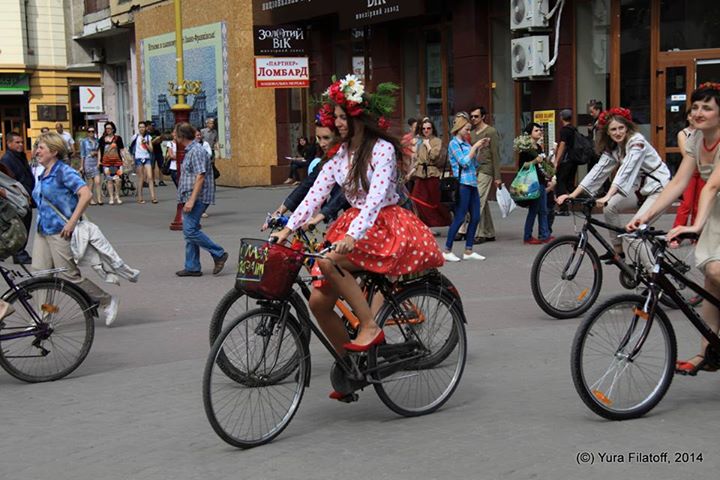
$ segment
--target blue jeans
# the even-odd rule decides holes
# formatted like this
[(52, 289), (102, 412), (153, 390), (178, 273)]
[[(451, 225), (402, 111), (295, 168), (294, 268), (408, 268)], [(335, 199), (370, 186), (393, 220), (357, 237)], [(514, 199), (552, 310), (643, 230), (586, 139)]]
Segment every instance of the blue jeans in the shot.
[(201, 231), (200, 224), (201, 215), (208, 206), (201, 202), (197, 202), (189, 213), (183, 212), (183, 232), (186, 243), (185, 252), (185, 270), (196, 272), (201, 271), (201, 267), (199, 255), (201, 247), (209, 252), (215, 260), (221, 257), (226, 252), (223, 248), (215, 243), (206, 235)]
[(466, 250), (472, 249), (474, 239), (473, 235), (476, 230), (480, 220), (480, 199), (477, 187), (461, 184), (458, 191), (459, 199), (455, 209), (453, 222), (449, 228), (446, 246), (447, 250), (452, 250), (452, 245), (456, 235), (464, 221), (467, 213), (471, 214), (466, 237)]
[(548, 217), (547, 193), (541, 184), (540, 193), (540, 197), (532, 201), (529, 206), (524, 229), (524, 241), (528, 241), (532, 236), (535, 220), (538, 216), (538, 237), (541, 241), (547, 239), (550, 235)]

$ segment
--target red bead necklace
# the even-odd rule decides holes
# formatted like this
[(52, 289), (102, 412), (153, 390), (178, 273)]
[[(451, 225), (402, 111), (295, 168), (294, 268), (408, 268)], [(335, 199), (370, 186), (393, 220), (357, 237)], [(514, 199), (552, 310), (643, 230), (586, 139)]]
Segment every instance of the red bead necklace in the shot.
[(720, 144), (720, 138), (711, 146), (713, 147), (708, 148), (705, 142), (705, 140), (703, 137), (703, 147), (705, 151), (710, 153), (711, 152)]

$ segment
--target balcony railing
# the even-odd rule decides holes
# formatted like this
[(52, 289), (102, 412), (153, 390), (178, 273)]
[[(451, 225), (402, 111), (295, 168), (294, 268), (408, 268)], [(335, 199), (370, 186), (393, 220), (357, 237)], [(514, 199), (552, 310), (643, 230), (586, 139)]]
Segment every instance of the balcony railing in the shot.
[(109, 8), (110, 0), (84, 0), (85, 8), (85, 15), (98, 12), (103, 10)]

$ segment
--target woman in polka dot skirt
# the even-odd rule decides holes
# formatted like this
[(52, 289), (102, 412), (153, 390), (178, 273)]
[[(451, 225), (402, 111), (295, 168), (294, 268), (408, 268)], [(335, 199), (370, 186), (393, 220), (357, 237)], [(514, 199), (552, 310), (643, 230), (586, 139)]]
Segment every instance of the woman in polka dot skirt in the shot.
[[(295, 230), (306, 224), (330, 193), (335, 184), (340, 184), (351, 207), (327, 230), (326, 239), (335, 245), (335, 250), (318, 263), (326, 281), (324, 286), (314, 289), (309, 304), (322, 329), (337, 351), (343, 356), (347, 351), (365, 351), (384, 341), (384, 334), (374, 321), (368, 304), (352, 272), (367, 271), (389, 275), (402, 275), (442, 266), (443, 258), (432, 233), (413, 213), (398, 206), (398, 160), (402, 158), (400, 142), (386, 133), (387, 123), (383, 117), (392, 111), (394, 104), (393, 92), (397, 87), (391, 84), (380, 84), (375, 94), (368, 94), (357, 78), (349, 74), (345, 79), (335, 82), (326, 93), (327, 102), (321, 110), (321, 115), (333, 115), (342, 143), (334, 157), (326, 163), (310, 191), (289, 220), (286, 228), (274, 235), (282, 242)], [(358, 337), (351, 343), (341, 320), (334, 310), (335, 303), (341, 295), (350, 305), (360, 321)], [(336, 269), (336, 264), (344, 275)]]

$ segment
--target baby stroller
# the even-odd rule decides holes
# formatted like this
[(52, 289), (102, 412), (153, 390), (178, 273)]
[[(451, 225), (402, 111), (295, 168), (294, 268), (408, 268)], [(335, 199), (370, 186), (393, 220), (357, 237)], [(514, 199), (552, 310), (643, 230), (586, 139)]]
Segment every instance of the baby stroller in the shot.
[[(134, 182), (131, 176), (124, 172), (120, 176), (120, 190), (121, 196), (136, 196), (136, 187)], [(107, 184), (108, 180), (104, 177), (102, 184), (102, 193), (105, 198), (108, 198), (109, 196), (107, 188)], [(135, 176), (134, 171), (131, 175)]]

